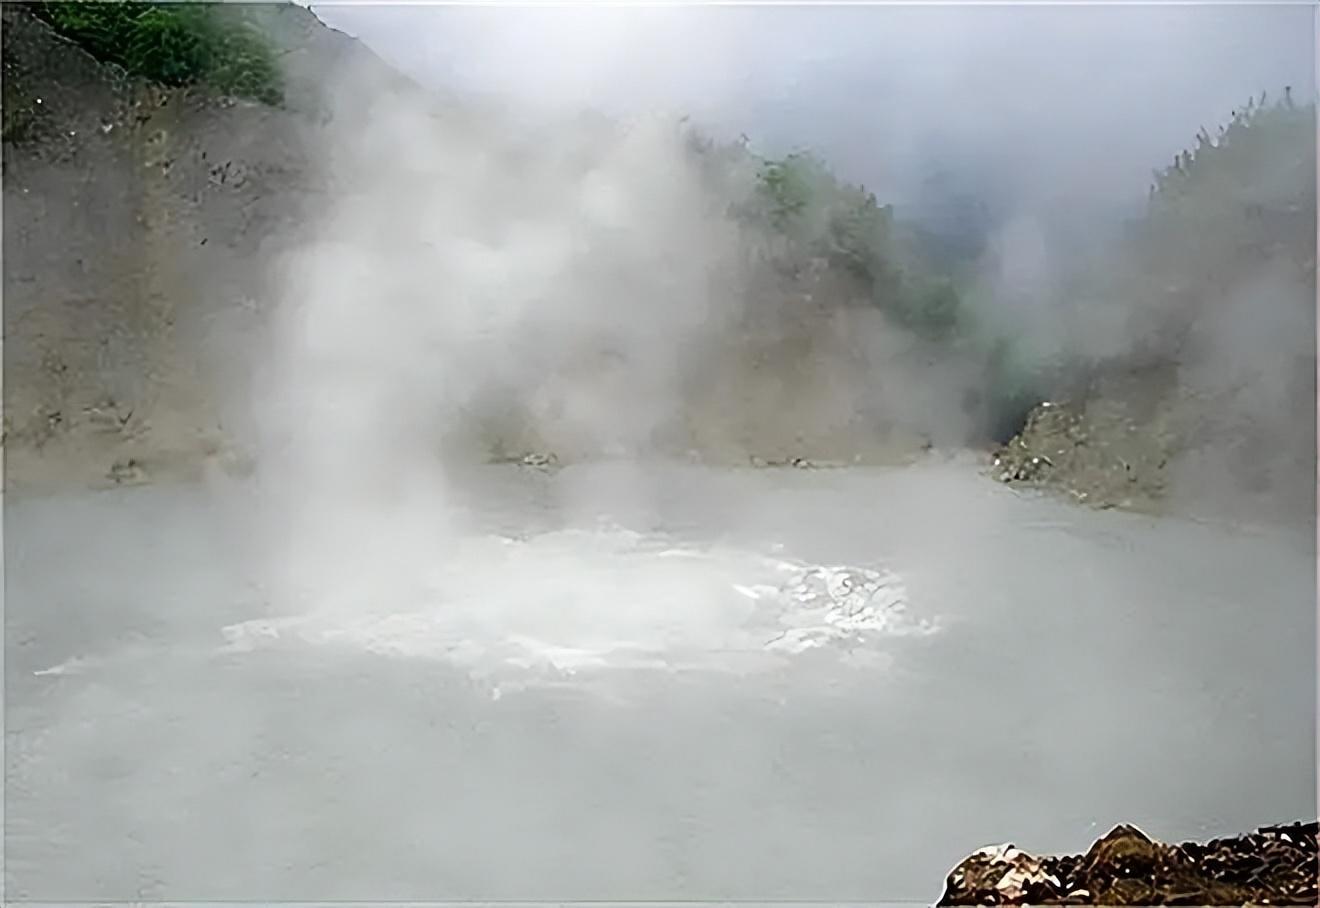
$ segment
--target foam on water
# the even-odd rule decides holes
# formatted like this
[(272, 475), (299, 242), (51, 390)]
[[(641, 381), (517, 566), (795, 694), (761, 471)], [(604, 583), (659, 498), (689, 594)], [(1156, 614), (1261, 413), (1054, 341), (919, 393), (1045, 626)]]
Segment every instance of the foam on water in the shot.
[(718, 547), (698, 548), (618, 528), (551, 532), (525, 539), (499, 536), (470, 537), (436, 560), (435, 570), (417, 583), (409, 601), (348, 602), (322, 599), (290, 615), (251, 620), (223, 628), (226, 652), (238, 652), (282, 645), (336, 647), (405, 658), (439, 659), (486, 673), (547, 670), (565, 675), (610, 668), (672, 668), (696, 665), (744, 665), (737, 657), (758, 655), (761, 666), (811, 650), (836, 647), (843, 653), (896, 635), (933, 633), (935, 620), (912, 617), (902, 580), (892, 572), (860, 567), (805, 564), (750, 550)]

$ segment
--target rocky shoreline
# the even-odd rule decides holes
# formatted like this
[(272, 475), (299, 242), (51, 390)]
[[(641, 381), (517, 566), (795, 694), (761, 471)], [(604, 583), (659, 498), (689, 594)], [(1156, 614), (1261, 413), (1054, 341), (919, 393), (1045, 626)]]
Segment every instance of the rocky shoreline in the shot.
[(1104, 509), (1151, 510), (1164, 498), (1167, 486), (1167, 468), (1173, 448), (1168, 432), (1146, 420), (1138, 421), (1118, 407), (1081, 407), (1065, 402), (1044, 402), (1032, 410), (1021, 432), (994, 452), (993, 476), (1001, 482), (1049, 488), (1062, 492), (1080, 504)]
[(1316, 906), (1320, 901), (1317, 886), (1317, 822), (1313, 821), (1261, 828), (1242, 836), (1170, 845), (1153, 840), (1131, 825), (1120, 825), (1095, 842), (1084, 855), (1034, 856), (1007, 844), (982, 848), (960, 863), (948, 876), (938, 906), (983, 905), (1180, 905), (1233, 906), (1263, 905)]

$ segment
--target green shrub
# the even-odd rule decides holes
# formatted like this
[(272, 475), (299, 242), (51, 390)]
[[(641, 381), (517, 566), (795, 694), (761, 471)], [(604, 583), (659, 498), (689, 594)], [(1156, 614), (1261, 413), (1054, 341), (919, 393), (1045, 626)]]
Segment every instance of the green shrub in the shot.
[(961, 305), (959, 294), (949, 278), (934, 278), (926, 281), (903, 298), (903, 322), (921, 336), (933, 340), (941, 340), (949, 337), (958, 326)]
[(916, 252), (915, 237), (895, 223), (891, 207), (879, 205), (874, 195), (862, 187), (840, 182), (822, 161), (807, 153), (796, 153), (781, 159), (762, 162), (757, 187), (758, 202), (751, 207), (752, 220), (758, 220), (766, 231), (787, 239), (798, 258), (823, 258), (832, 267), (846, 270), (869, 289), (871, 301), (899, 324), (930, 340), (948, 340), (959, 328), (963, 310), (957, 285)]
[(261, 35), (239, 19), (219, 16), (217, 5), (206, 3), (146, 3), (133, 0), (67, 0), (37, 4), (37, 11), (53, 28), (100, 60), (121, 66), (130, 74), (171, 86), (206, 85), (226, 94), (277, 104), (283, 99), (280, 73), (273, 50)]

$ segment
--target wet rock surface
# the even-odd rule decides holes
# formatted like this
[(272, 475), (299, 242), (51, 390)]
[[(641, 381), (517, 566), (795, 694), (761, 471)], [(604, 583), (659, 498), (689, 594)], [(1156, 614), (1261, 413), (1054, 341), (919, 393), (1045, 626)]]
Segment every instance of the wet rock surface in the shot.
[(986, 847), (969, 856), (949, 874), (938, 906), (969, 905), (1086, 904), (1129, 905), (1317, 905), (1317, 822), (1268, 827), (1237, 837), (1169, 845), (1154, 841), (1133, 826), (1120, 825), (1095, 842), (1084, 855), (1034, 857), (1009, 844)]
[(768, 458), (754, 455), (749, 458), (749, 462), (753, 468), (762, 469), (769, 469), (786, 468), (807, 470), (820, 469), (835, 469), (847, 466), (847, 462), (812, 459), (800, 456), (795, 456), (779, 458)]
[(559, 468), (561, 459), (553, 452), (533, 452), (493, 457), (490, 462), (494, 464), (513, 465), (547, 472)]

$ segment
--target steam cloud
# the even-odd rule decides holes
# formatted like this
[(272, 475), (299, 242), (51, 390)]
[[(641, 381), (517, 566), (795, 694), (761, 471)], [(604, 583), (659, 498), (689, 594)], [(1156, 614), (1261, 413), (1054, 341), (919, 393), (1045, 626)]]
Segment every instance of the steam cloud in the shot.
[[(292, 591), (313, 579), (347, 597), (381, 595), (381, 576), (418, 583), (416, 568), (444, 546), (453, 517), (447, 490), (467, 463), (550, 450), (562, 458), (675, 456), (694, 451), (711, 460), (744, 461), (750, 455), (880, 460), (924, 443), (953, 448), (974, 439), (979, 425), (968, 398), (982, 382), (983, 363), (961, 351), (933, 351), (868, 307), (822, 304), (847, 298), (849, 287), (781, 281), (768, 263), (774, 252), (728, 214), (750, 188), (751, 173), (732, 173), (713, 183), (689, 149), (685, 132), (673, 117), (656, 115), (611, 119), (543, 107), (539, 118), (512, 116), (493, 106), (478, 114), (395, 92), (344, 105), (322, 139), (335, 194), (314, 240), (281, 264), (281, 323), (263, 400), (262, 469), (290, 522), (278, 535), (295, 549), (277, 557)], [(1123, 354), (1133, 343), (1132, 313), (1122, 307), (1045, 310), (1057, 298), (1060, 264), (1048, 220), (1034, 200), (1003, 221), (981, 266), (994, 317), (1021, 328), (1026, 348), (1039, 356)], [(362, 588), (322, 576), (323, 565), (375, 559)], [(340, 98), (361, 97), (351, 74), (341, 73)], [(1238, 353), (1241, 322), (1236, 320), (1222, 335)]]

